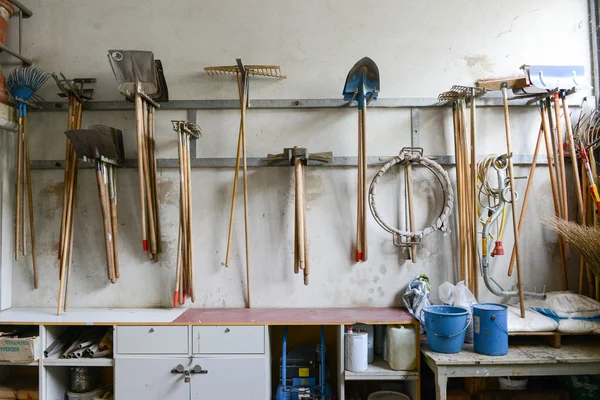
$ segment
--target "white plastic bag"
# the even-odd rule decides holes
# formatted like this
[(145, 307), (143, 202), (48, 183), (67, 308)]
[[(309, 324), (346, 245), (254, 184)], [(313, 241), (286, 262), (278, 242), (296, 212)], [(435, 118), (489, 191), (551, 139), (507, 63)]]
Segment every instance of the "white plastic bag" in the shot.
[[(445, 282), (438, 287), (438, 295), (440, 299), (444, 304), (454, 306), (463, 307), (469, 310), (472, 317), (472, 305), (477, 303), (475, 297), (465, 285), (463, 280), (454, 285), (449, 282)], [(473, 323), (471, 317), (471, 321), (465, 335), (465, 343), (471, 343), (473, 339)]]

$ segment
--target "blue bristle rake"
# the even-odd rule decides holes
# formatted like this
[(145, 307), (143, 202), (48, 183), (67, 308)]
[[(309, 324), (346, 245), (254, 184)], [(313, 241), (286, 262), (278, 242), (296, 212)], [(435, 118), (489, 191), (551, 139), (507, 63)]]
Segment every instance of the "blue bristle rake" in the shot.
[(376, 100), (380, 89), (379, 71), (377, 66), (374, 61), (367, 57), (364, 57), (355, 64), (349, 72), (344, 85), (343, 92), (344, 100), (347, 101), (349, 107), (356, 100), (358, 107), (358, 186), (357, 217), (356, 262), (365, 261), (368, 259), (366, 202), (366, 174), (367, 166), (366, 143), (366, 108), (371, 101)]
[[(9, 75), (5, 87), (12, 97), (18, 104), (18, 120), (17, 159), (16, 172), (17, 170), (16, 189), (15, 232), (15, 259), (18, 260), (20, 240), (22, 238), (22, 247), (23, 255), (27, 256), (25, 232), (24, 211), (25, 205), (21, 211), (21, 203), (25, 198), (25, 185), (27, 189), (32, 258), (33, 268), (34, 288), (38, 288), (38, 272), (35, 247), (34, 223), (29, 148), (27, 121), (27, 105), (41, 100), (35, 93), (50, 77), (49, 73), (38, 67), (21, 67), (15, 69)], [(22, 223), (22, 236), (19, 234)], [(23, 171), (23, 182), (20, 180)]]

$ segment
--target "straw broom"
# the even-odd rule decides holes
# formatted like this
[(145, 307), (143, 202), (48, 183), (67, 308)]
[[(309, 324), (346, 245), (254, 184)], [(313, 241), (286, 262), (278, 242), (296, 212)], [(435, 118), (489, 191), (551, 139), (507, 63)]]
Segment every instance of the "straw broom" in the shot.
[(568, 243), (578, 250), (596, 276), (600, 274), (600, 227), (584, 226), (577, 223), (560, 219), (546, 219), (544, 222), (558, 232), (564, 239)]

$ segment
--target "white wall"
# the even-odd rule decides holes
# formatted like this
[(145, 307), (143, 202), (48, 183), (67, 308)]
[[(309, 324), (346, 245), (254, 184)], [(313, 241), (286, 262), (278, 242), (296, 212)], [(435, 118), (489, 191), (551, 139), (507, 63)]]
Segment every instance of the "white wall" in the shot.
[[(579, 0), (485, 1), (469, 0), (433, 1), (307, 1), (256, 0), (252, 1), (66, 0), (29, 0), (34, 17), (24, 22), (24, 52), (41, 67), (73, 77), (96, 77), (95, 96), (97, 100), (121, 100), (106, 55), (108, 49), (150, 49), (164, 63), (171, 99), (230, 99), (238, 97), (234, 79), (208, 77), (203, 71), (204, 66), (233, 64), (237, 56), (251, 64), (280, 64), (288, 79), (281, 81), (252, 80), (250, 98), (340, 98), (345, 76), (354, 62), (367, 54), (377, 62), (381, 75), (381, 98), (434, 97), (454, 84), (470, 84), (477, 78), (514, 75), (521, 64), (584, 64), (589, 72), (590, 60), (587, 2)], [(308, 306), (385, 306), (401, 302), (398, 295), (414, 275), (428, 273), (434, 289), (445, 280), (456, 281), (456, 228), (448, 237), (437, 233), (425, 239), (416, 265), (402, 259), (403, 254), (393, 247), (387, 234), (369, 218), (370, 260), (357, 265), (350, 260), (355, 226), (355, 168), (307, 168), (309, 246), (312, 265), (311, 284), (306, 288), (292, 270), (293, 210), (292, 177), (290, 168), (251, 168), (249, 178), (253, 304), (257, 307)], [(161, 170), (159, 178), (164, 251), (158, 264), (150, 263), (139, 247), (137, 172), (128, 168), (119, 172), (119, 204), (121, 279), (114, 286), (106, 280), (100, 213), (92, 171), (80, 171), (72, 284), (70, 291), (70, 306), (105, 307), (170, 306), (175, 272), (178, 187), (176, 170)], [(231, 267), (224, 269), (232, 169), (194, 169), (193, 174), (197, 306), (244, 307), (243, 214), (239, 197)], [(356, 110), (248, 111), (248, 157), (262, 157), (293, 145), (307, 147), (311, 152), (332, 151), (338, 156), (356, 156)], [(62, 170), (33, 172), (41, 288), (33, 291), (30, 261), (15, 263), (13, 271), (13, 306), (56, 306), (59, 267), (56, 258), (62, 190)], [(525, 282), (530, 286), (559, 289), (561, 280), (554, 234), (541, 226), (538, 218), (553, 213), (546, 168), (539, 168), (522, 240)], [(410, 143), (410, 120), (408, 110), (373, 110), (369, 117), (368, 156), (392, 155)], [(198, 142), (198, 157), (234, 157), (238, 127), (238, 111), (198, 111), (198, 121), (205, 135)], [(63, 159), (66, 113), (32, 113), (30, 119), (32, 159)], [(443, 109), (421, 111), (421, 143), (427, 154), (453, 154), (451, 112)], [(535, 109), (511, 112), (515, 154), (532, 155), (539, 123)], [(482, 109), (479, 119), (479, 154), (504, 151), (502, 116), (499, 109)], [(83, 125), (102, 122), (124, 130), (127, 158), (136, 157), (133, 112), (84, 112)], [(158, 157), (176, 157), (175, 135), (169, 120), (185, 118), (185, 111), (158, 111)], [(507, 257), (494, 261), (494, 276), (509, 288), (516, 279), (506, 277)], [(57, 89), (49, 82), (39, 94), (54, 101)], [(511, 229), (505, 230), (505, 249), (511, 250)], [(391, 213), (395, 205), (392, 196), (381, 206)], [(418, 216), (433, 212), (422, 200)], [(497, 300), (485, 290), (481, 291), (482, 299)], [(549, 28), (551, 22), (560, 20), (562, 29)], [(517, 189), (524, 193), (525, 181), (520, 181)]]

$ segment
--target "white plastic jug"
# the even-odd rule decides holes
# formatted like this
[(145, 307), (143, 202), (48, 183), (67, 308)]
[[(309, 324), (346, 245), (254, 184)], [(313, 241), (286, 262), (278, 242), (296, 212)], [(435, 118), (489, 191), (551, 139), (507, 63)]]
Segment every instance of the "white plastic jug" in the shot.
[(406, 326), (402, 325), (388, 325), (386, 332), (387, 361), (393, 370), (414, 370), (416, 366), (417, 349), (416, 348), (416, 334), (413, 326), (411, 325)]

